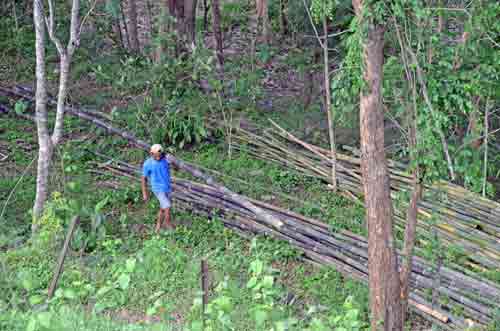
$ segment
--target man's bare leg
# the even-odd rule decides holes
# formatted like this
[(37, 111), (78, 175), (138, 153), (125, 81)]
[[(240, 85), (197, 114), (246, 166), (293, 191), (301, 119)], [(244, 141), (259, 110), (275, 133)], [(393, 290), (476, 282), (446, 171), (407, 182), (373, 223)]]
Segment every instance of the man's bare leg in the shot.
[(155, 233), (159, 233), (160, 228), (162, 223), (163, 209), (160, 208), (158, 213), (156, 226), (155, 227)]
[(173, 224), (171, 222), (170, 212), (170, 208), (163, 209), (164, 211), (165, 219), (164, 226), (167, 228), (174, 228)]

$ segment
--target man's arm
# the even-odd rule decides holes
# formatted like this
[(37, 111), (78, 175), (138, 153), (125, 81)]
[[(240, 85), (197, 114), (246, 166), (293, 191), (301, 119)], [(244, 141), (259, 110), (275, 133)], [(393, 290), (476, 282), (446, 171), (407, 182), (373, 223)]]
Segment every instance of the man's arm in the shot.
[(149, 199), (149, 194), (147, 188), (147, 177), (143, 176), (141, 178), (141, 184), (143, 196), (143, 200), (146, 201)]

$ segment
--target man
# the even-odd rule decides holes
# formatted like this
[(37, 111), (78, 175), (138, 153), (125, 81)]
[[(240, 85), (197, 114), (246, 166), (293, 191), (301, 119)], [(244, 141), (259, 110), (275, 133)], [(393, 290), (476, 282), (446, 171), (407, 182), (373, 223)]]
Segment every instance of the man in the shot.
[(141, 179), (143, 198), (146, 203), (149, 199), (149, 195), (147, 185), (148, 180), (150, 181), (152, 193), (154, 193), (160, 204), (160, 209), (158, 213), (155, 231), (157, 234), (162, 226), (162, 219), (165, 227), (170, 228), (174, 228), (170, 221), (170, 211), (171, 203), (170, 199), (171, 187), (170, 166), (169, 163), (165, 157), (162, 146), (158, 144), (153, 144), (150, 149), (150, 153), (151, 157), (144, 162), (143, 169), (142, 181)]

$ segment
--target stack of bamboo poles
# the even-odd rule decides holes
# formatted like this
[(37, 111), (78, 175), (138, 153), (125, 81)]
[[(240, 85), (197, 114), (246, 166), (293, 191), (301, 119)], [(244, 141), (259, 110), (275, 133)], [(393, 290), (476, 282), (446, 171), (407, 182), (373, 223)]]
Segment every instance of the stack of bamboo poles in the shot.
[[(466, 256), (462, 265), (477, 272), (500, 269), (500, 203), (485, 198), (456, 185), (446, 182), (441, 182), (435, 185), (425, 187), (423, 197), (418, 206), (418, 239), (420, 244), (437, 239), (446, 246), (458, 247)], [(331, 184), (331, 155), (329, 151), (300, 140), (273, 122), (273, 127), (256, 134), (242, 129), (237, 129), (232, 133), (233, 149), (244, 151), (255, 157), (321, 180)], [(363, 194), (360, 162), (360, 157), (337, 153), (337, 180), (339, 188), (348, 198), (358, 201)], [(404, 170), (403, 165), (389, 160), (388, 165), (390, 175), (391, 195), (394, 201), (401, 201), (395, 204), (395, 212), (396, 226), (400, 229), (404, 228), (406, 220), (407, 199), (399, 199), (402, 193), (410, 193), (412, 179)]]
[[(278, 228), (257, 218), (253, 212), (213, 187), (182, 179), (173, 180), (173, 189), (174, 209), (184, 210), (210, 218), (216, 218), (222, 221), (225, 226), (234, 230), (241, 235), (247, 237), (258, 234), (266, 235), (286, 241), (302, 252), (305, 259), (316, 264), (332, 266), (345, 275), (366, 283), (368, 279), (367, 243), (365, 238), (348, 231), (333, 233), (327, 224), (257, 200), (249, 199), (258, 206), (281, 220), (283, 225)], [(472, 325), (482, 329), (495, 318), (494, 311), (500, 301), (500, 288), (493, 283), (468, 276), (456, 270), (443, 267), (437, 273), (433, 266), (417, 256), (412, 265), (410, 306), (416, 313), (447, 330), (465, 330)], [(93, 169), (98, 173), (138, 180), (140, 172), (138, 168), (124, 162), (113, 163), (109, 162), (101, 165), (101, 170)], [(461, 311), (461, 316), (455, 313)]]

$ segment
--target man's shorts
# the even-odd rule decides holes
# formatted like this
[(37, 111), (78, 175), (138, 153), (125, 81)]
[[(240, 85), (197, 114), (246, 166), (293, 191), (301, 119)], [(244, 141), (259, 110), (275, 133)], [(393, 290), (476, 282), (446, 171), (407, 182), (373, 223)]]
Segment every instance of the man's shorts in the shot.
[(168, 193), (164, 192), (153, 192), (157, 198), (160, 204), (160, 208), (163, 209), (169, 208), (171, 207), (171, 203), (170, 198)]

